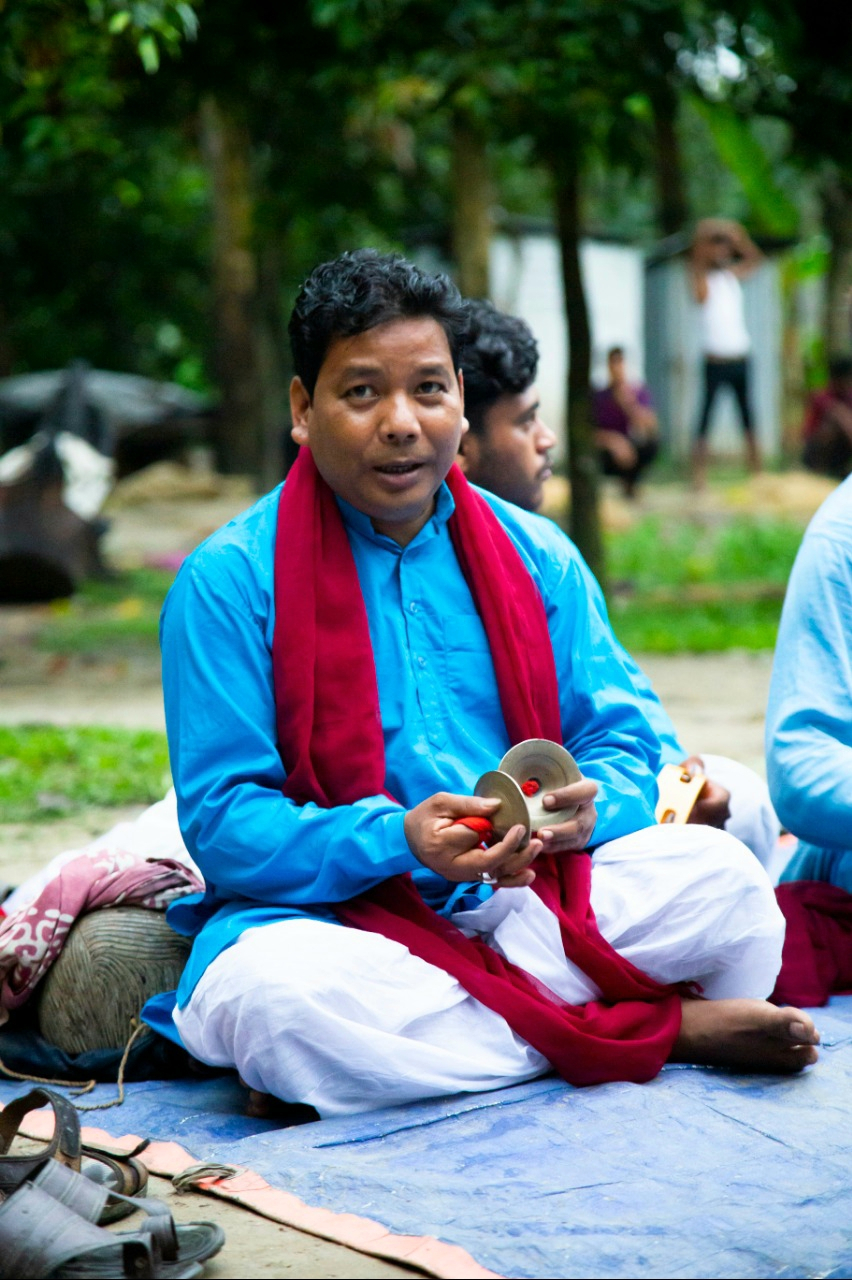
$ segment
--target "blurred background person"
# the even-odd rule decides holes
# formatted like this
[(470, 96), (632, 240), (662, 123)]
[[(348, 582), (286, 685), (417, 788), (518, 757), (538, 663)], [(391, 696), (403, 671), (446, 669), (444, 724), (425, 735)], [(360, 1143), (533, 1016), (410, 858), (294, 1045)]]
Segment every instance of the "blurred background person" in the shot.
[(852, 357), (842, 356), (829, 361), (829, 386), (811, 395), (803, 426), (803, 464), (812, 471), (840, 479), (845, 478), (852, 468)]
[(527, 510), (538, 511), (542, 504), (544, 483), (551, 475), (550, 451), (556, 443), (556, 435), (540, 418), (540, 402), (535, 380), (538, 362), (537, 343), (525, 321), (502, 313), (486, 300), (471, 301), (470, 335), (461, 363), (464, 379), (465, 414), (470, 428), (462, 440), (462, 465), (470, 480)]
[(604, 474), (621, 478), (625, 496), (633, 499), (642, 472), (654, 461), (658, 452), (658, 422), (648, 388), (642, 383), (632, 382), (628, 379), (624, 349), (617, 345), (607, 353), (608, 384), (594, 393), (592, 406), (595, 429), (595, 437), (601, 468)]
[(702, 488), (706, 479), (708, 450), (707, 441), (711, 411), (718, 392), (723, 385), (729, 387), (736, 399), (745, 441), (747, 462), (752, 473), (760, 470), (760, 459), (751, 406), (749, 379), (749, 360), (751, 341), (746, 325), (741, 281), (753, 273), (763, 260), (760, 251), (740, 224), (727, 219), (704, 219), (697, 224), (692, 244), (690, 265), (693, 296), (699, 305), (701, 349), (704, 362), (704, 396), (692, 456), (693, 483)]

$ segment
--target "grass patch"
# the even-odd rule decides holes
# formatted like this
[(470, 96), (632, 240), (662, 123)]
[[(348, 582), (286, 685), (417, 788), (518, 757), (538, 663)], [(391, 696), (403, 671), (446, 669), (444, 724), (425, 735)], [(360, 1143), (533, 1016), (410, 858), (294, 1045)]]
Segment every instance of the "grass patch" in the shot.
[(772, 650), (775, 646), (782, 602), (763, 599), (750, 602), (738, 601), (701, 604), (650, 603), (639, 600), (623, 601), (616, 599), (610, 607), (610, 618), (618, 638), (629, 652), (672, 654), (686, 652), (700, 653), (724, 651), (729, 649)]
[(170, 783), (166, 736), (160, 732), (85, 727), (59, 728), (42, 724), (16, 727), (0, 727), (0, 823), (64, 817), (88, 806), (114, 806), (136, 803), (151, 803), (161, 798)]
[(720, 651), (735, 648), (762, 650), (774, 648), (783, 599), (783, 591), (802, 537), (802, 527), (791, 522), (738, 516), (716, 524), (647, 517), (628, 530), (610, 533), (607, 542), (611, 621), (621, 641), (628, 650), (663, 653)]
[(70, 600), (56, 602), (51, 606), (49, 619), (40, 630), (37, 640), (38, 648), (57, 654), (114, 653), (156, 653), (158, 645), (158, 623), (163, 601), (174, 577), (172, 573), (154, 570), (141, 569), (118, 575), (106, 581), (87, 581)]

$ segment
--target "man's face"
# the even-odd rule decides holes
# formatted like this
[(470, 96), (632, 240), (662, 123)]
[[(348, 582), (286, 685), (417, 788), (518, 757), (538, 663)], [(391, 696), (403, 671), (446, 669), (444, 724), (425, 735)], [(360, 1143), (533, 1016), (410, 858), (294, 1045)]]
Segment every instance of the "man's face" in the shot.
[(465, 471), (471, 481), (530, 511), (537, 511), (542, 503), (544, 481), (552, 474), (548, 455), (557, 438), (539, 417), (539, 398), (536, 386), (532, 385), (521, 393), (502, 395), (486, 413), (482, 432), (466, 436), (464, 447)]
[(712, 265), (718, 268), (726, 266), (731, 260), (733, 249), (732, 244), (728, 237), (721, 234), (716, 234), (709, 239), (709, 256)]
[(443, 328), (433, 318), (426, 317), (388, 321), (353, 337), (338, 337), (330, 343), (311, 398), (298, 377), (290, 385), (294, 441), (310, 448), (319, 471), (335, 493), (372, 519), (375, 528), (405, 545), (424, 526), (434, 510), (434, 497), (451, 466), (467, 424), (463, 414), (463, 393)]
[(626, 374), (624, 357), (622, 353), (614, 354), (608, 356), (608, 368), (610, 380), (613, 384), (620, 384), (625, 380)]

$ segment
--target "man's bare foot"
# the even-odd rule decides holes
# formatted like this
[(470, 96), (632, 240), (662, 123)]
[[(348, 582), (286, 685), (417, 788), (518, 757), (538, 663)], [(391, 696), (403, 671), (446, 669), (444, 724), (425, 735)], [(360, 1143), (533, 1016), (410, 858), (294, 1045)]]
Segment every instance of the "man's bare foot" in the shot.
[(268, 1093), (252, 1089), (240, 1077), (240, 1084), (247, 1090), (249, 1095), (245, 1113), (248, 1117), (281, 1121), (283, 1127), (312, 1122), (320, 1117), (312, 1106), (299, 1103), (288, 1103)]
[(253, 1118), (273, 1118), (283, 1105), (279, 1100), (272, 1095), (248, 1088), (242, 1080), (241, 1082), (248, 1090), (249, 1095), (245, 1114)]
[(818, 1056), (819, 1033), (808, 1015), (792, 1007), (779, 1008), (767, 1002), (755, 999), (697, 1000), (689, 999), (682, 1002), (683, 1009), (681, 1030), (669, 1061), (726, 1067), (757, 1072), (794, 1073), (815, 1062)]

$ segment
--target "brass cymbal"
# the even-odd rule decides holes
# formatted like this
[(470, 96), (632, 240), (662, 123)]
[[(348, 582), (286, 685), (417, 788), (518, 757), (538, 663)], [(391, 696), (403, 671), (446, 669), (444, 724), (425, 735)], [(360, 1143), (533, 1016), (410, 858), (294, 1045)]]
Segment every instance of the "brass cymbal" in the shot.
[(532, 831), (535, 832), (552, 825), (568, 821), (577, 813), (578, 805), (573, 805), (560, 810), (546, 810), (541, 803), (544, 796), (550, 792), (580, 780), (582, 775), (573, 757), (562, 745), (545, 739), (530, 739), (517, 744), (509, 750), (500, 762), (499, 771), (512, 777), (519, 786), (532, 779), (539, 783), (540, 790), (532, 796), (524, 796)]
[(478, 797), (500, 799), (500, 808), (489, 818), (499, 839), (503, 839), (511, 828), (517, 825), (522, 825), (526, 832), (519, 848), (523, 850), (530, 841), (531, 829), (527, 800), (516, 781), (506, 773), (495, 770), (489, 770), (478, 779), (473, 793)]

